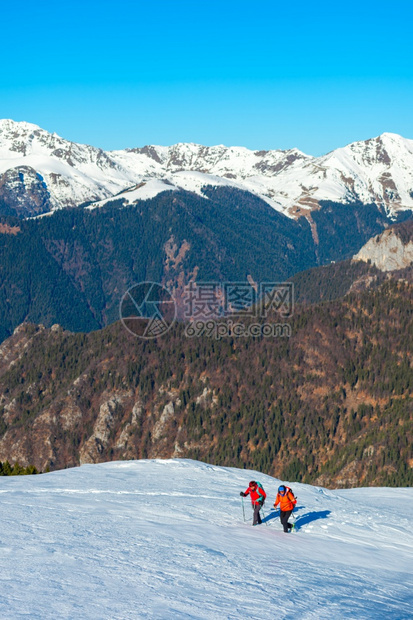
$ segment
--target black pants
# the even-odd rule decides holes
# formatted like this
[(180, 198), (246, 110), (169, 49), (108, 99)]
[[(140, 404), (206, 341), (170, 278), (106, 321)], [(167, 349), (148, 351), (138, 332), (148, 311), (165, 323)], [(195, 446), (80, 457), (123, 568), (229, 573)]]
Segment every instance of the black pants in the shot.
[(261, 508), (261, 504), (257, 504), (253, 505), (253, 507), (254, 512), (253, 513), (253, 525), (260, 524), (262, 523), (261, 517), (259, 512)]
[(288, 520), (292, 513), (292, 510), (288, 511), (281, 511), (280, 509), (280, 519), (281, 523), (283, 526), (284, 532), (288, 532), (292, 527), (292, 526), (288, 521)]

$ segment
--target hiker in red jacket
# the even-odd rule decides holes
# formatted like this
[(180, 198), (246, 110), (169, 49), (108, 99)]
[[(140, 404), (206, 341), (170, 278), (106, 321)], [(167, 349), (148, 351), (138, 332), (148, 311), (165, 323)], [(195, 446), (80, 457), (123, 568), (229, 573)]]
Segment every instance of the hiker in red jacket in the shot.
[(266, 494), (262, 486), (255, 481), (251, 481), (247, 490), (244, 492), (241, 491), (240, 495), (243, 497), (250, 495), (252, 505), (253, 509), (253, 525), (261, 524), (262, 522), (260, 514), (260, 510), (264, 503), (266, 498)]
[(288, 520), (292, 513), (297, 501), (295, 497), (290, 488), (283, 485), (281, 485), (278, 490), (278, 491), (274, 505), (275, 509), (279, 503), (280, 507), (280, 520), (283, 527), (284, 532), (288, 533), (292, 527)]

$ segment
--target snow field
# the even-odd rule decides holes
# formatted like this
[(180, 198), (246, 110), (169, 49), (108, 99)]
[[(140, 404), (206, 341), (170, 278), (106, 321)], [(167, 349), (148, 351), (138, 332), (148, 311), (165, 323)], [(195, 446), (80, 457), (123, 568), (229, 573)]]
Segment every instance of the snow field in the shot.
[[(66, 619), (120, 620), (142, 618), (221, 618), (385, 619), (401, 620), (413, 617), (412, 570), (413, 562), (412, 489), (360, 489), (332, 491), (300, 484), (291, 485), (298, 498), (295, 534), (283, 534), (276, 510), (271, 509), (280, 481), (256, 472), (217, 467), (193, 461), (176, 459), (104, 463), (35, 476), (0, 478), (1, 533), (0, 540), (0, 619), (9, 620), (27, 618), (31, 620)], [(243, 499), (248, 523), (243, 522), (240, 492), (256, 477), (267, 491), (266, 524), (251, 528), (251, 510), (248, 498)]]

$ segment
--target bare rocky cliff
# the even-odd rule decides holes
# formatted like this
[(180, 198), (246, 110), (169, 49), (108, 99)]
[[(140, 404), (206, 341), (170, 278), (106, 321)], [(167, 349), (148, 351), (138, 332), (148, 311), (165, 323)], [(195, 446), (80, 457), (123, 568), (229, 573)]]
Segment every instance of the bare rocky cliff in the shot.
[(354, 260), (359, 260), (369, 262), (382, 271), (393, 271), (409, 267), (413, 262), (413, 221), (409, 221), (401, 225), (395, 226), (374, 237), (367, 242), (354, 257)]

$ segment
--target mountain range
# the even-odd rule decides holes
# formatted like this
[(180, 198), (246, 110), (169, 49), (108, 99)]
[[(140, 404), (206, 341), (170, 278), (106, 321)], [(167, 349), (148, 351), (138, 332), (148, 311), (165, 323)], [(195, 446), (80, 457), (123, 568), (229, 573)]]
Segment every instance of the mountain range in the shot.
[[(183, 456), (232, 466), (253, 467), (290, 479), (332, 486), (412, 484), (411, 423), (412, 410), (411, 353), (413, 142), (390, 134), (343, 148), (318, 159), (293, 151), (254, 152), (239, 148), (180, 145), (109, 152), (69, 142), (29, 124), (0, 121), (0, 458), (49, 469), (114, 459)], [(179, 307), (185, 285), (203, 282), (240, 283), (282, 282), (289, 279), (294, 283), (296, 303), (291, 339), (186, 338), (184, 322), (178, 321), (166, 336), (153, 342), (138, 341), (119, 324), (119, 303), (125, 292), (136, 283), (151, 280), (169, 287)]]
[(116, 196), (125, 204), (153, 197), (161, 192), (181, 189), (203, 195), (204, 186), (227, 186), (250, 192), (262, 199), (278, 211), (290, 217), (298, 218), (303, 215), (310, 218), (313, 211), (319, 209), (322, 202), (376, 204), (387, 215), (393, 216), (400, 211), (413, 208), (413, 141), (389, 132), (368, 140), (356, 142), (319, 157), (308, 156), (297, 149), (286, 150), (254, 151), (243, 147), (209, 146), (182, 143), (167, 147), (154, 145), (110, 151), (71, 142), (28, 122), (15, 122), (7, 119), (0, 121), (0, 214), (11, 214), (23, 217), (37, 215), (65, 207), (89, 203), (100, 205)]

